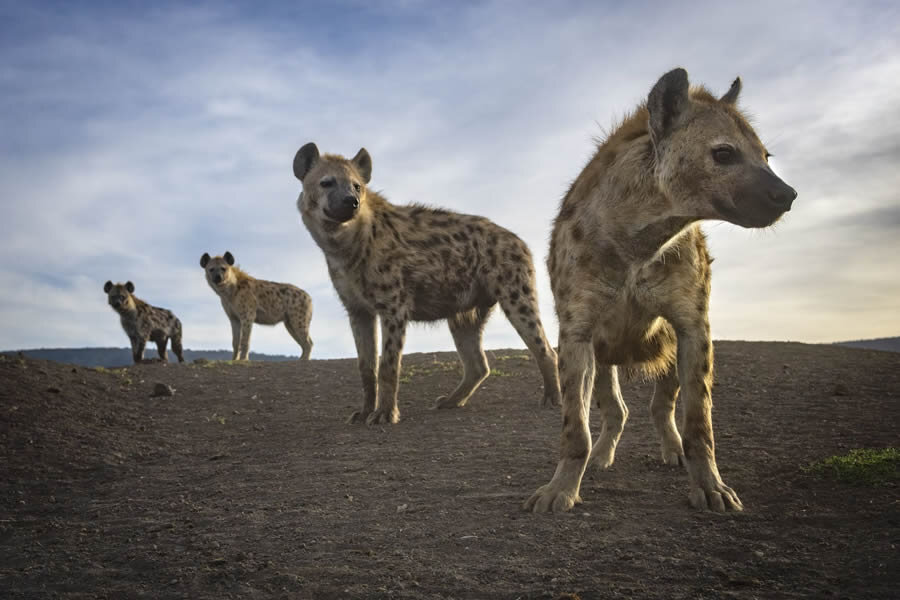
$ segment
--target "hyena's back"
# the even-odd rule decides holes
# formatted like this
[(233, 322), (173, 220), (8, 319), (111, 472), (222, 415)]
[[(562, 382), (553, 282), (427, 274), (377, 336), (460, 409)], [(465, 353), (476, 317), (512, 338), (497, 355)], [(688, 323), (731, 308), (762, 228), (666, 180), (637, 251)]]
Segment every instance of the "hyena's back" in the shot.
[[(425, 321), (443, 319), (476, 307), (490, 307), (503, 297), (530, 295), (534, 275), (530, 253), (525, 243), (513, 233), (482, 217), (416, 206), (396, 207), (392, 214), (376, 213), (375, 223), (374, 250), (384, 254), (379, 268), (402, 279), (404, 288), (413, 296), (412, 320)], [(385, 229), (384, 240), (376, 233), (379, 226)]]

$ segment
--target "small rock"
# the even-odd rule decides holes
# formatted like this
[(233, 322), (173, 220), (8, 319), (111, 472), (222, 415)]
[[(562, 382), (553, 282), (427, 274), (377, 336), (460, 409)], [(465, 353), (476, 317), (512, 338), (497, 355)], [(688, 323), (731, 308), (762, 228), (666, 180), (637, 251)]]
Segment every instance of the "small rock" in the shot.
[(151, 397), (169, 397), (173, 396), (175, 392), (175, 388), (165, 384), (161, 383), (155, 383)]
[(51, 386), (47, 388), (47, 391), (53, 393), (61, 393), (61, 388), (55, 386)]
[(396, 508), (396, 512), (400, 513), (408, 511), (409, 505), (405, 503), (400, 505)]
[(848, 396), (850, 392), (848, 387), (845, 384), (839, 383), (834, 386), (832, 393), (833, 396)]

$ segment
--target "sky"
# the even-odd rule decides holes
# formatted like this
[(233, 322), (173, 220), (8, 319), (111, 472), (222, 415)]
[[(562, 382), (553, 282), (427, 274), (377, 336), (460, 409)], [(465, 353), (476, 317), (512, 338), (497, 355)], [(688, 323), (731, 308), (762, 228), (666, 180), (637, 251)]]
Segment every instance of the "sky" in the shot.
[[(744, 82), (740, 103), (773, 156), (774, 169), (800, 193), (791, 212), (773, 228), (751, 231), (717, 221), (703, 224), (714, 258), (710, 320), (715, 339), (832, 341), (900, 335), (900, 4), (893, 2), (432, 2), (412, 0), (261, 3), (0, 2), (0, 349), (128, 345), (102, 290), (105, 280), (133, 281), (139, 298), (174, 311), (184, 323), (185, 348), (230, 349), (230, 325), (199, 264), (200, 255), (230, 252), (251, 276), (296, 284), (313, 296), (313, 358), (355, 356), (350, 327), (328, 277), (323, 255), (302, 225), (295, 204), (301, 187), (291, 170), (297, 148), (312, 140), (323, 151), (351, 156), (364, 145), (373, 158), (372, 186), (396, 203), (420, 202), (487, 217), (523, 237), (536, 257), (542, 317), (551, 340), (558, 333), (545, 263), (551, 222), (565, 191), (593, 153), (599, 136), (644, 99), (659, 76), (678, 65), (687, 69), (692, 80), (723, 94), (738, 74)], [(454, 346), (444, 324), (419, 325), (408, 330), (406, 352), (449, 350)], [(284, 327), (255, 326), (250, 349), (258, 352), (300, 354)], [(498, 310), (484, 333), (486, 348), (525, 347)]]

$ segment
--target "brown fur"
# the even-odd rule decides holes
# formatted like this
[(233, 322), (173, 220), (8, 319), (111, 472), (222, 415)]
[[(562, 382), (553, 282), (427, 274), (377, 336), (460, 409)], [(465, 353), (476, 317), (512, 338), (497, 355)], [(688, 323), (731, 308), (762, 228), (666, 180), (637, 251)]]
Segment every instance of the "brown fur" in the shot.
[(312, 315), (312, 302), (310, 296), (303, 290), (291, 284), (273, 282), (254, 278), (233, 264), (235, 260), (229, 251), (222, 256), (211, 257), (206, 253), (201, 257), (200, 264), (204, 269), (208, 283), (220, 298), (223, 308), (231, 323), (232, 332), (233, 360), (248, 360), (251, 329), (253, 324), (274, 325), (283, 321), (288, 332), (302, 348), (301, 360), (308, 360), (313, 343), (309, 335), (309, 327)]
[(159, 357), (163, 362), (167, 362), (167, 345), (171, 337), (173, 351), (180, 362), (184, 362), (182, 343), (182, 326), (180, 320), (169, 310), (152, 306), (133, 295), (134, 285), (129, 281), (124, 284), (107, 281), (104, 287), (110, 305), (120, 316), (120, 322), (131, 343), (133, 359), (136, 365), (142, 361), (147, 340), (153, 340), (157, 345)]
[[(548, 263), (560, 326), (559, 364), (564, 414), (560, 461), (553, 479), (526, 501), (525, 507), (536, 511), (567, 510), (579, 501), (580, 481), (589, 462), (603, 469), (610, 465), (628, 413), (619, 389), (617, 365), (658, 378), (650, 409), (660, 438), (663, 462), (687, 465), (693, 505), (699, 508), (742, 510), (737, 494), (722, 482), (716, 465), (711, 414), (713, 352), (708, 319), (711, 261), (699, 220), (722, 219), (747, 227), (769, 226), (787, 210), (797, 193), (774, 175), (767, 165), (767, 152), (735, 104), (740, 88), (739, 79), (721, 100), (704, 88), (689, 89), (685, 71), (678, 69), (663, 76), (650, 93), (649, 98), (605, 140), (566, 194), (553, 227)], [(592, 445), (587, 420), (592, 395), (603, 416), (603, 425), (597, 441)], [(674, 408), (679, 389), (685, 405), (682, 433), (675, 428)]]
[[(349, 315), (357, 348), (364, 395), (362, 410), (352, 413), (350, 421), (396, 423), (398, 419), (397, 390), (406, 325), (410, 321), (431, 321), (447, 319), (464, 369), (463, 379), (453, 392), (438, 399), (437, 408), (462, 407), (490, 372), (482, 347), (482, 332), (493, 306), (498, 303), (538, 362), (544, 381), (544, 405), (557, 405), (559, 396), (556, 354), (546, 339), (539, 316), (533, 262), (526, 244), (514, 234), (484, 218), (416, 205), (396, 206), (366, 187), (371, 173), (371, 158), (363, 148), (352, 161), (336, 155), (320, 155), (314, 144), (308, 144), (298, 151), (293, 170), (304, 186), (297, 204), (309, 232), (324, 252), (333, 283)], [(383, 344), (380, 365), (376, 367), (377, 351), (376, 319), (380, 319)]]

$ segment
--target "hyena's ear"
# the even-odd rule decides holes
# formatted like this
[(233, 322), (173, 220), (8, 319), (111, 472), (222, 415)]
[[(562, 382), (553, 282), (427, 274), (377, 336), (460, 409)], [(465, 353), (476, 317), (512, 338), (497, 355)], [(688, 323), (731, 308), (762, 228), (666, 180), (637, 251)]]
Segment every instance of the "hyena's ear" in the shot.
[(647, 107), (649, 112), (649, 124), (653, 140), (657, 141), (662, 139), (672, 130), (673, 126), (689, 105), (689, 85), (687, 72), (682, 68), (677, 68), (663, 75), (653, 87), (648, 97)]
[(111, 289), (112, 289), (113, 285), (112, 281), (107, 281), (104, 285), (104, 292), (108, 294)]
[(131, 281), (127, 281), (125, 286), (127, 291), (132, 294), (135, 290), (135, 286)]
[(234, 265), (235, 260), (232, 254), (228, 251), (226, 251), (223, 257), (227, 263), (228, 264), (230, 265)]
[(720, 99), (720, 101), (730, 104), (735, 104), (741, 91), (742, 87), (742, 81), (740, 77), (737, 77), (733, 82), (728, 92), (725, 93)]
[(365, 148), (361, 148), (356, 155), (351, 161), (367, 185), (371, 179), (372, 165), (372, 161), (369, 154)]
[(204, 253), (201, 257), (200, 262), (201, 267), (204, 268), (208, 263), (211, 259), (210, 255), (208, 253)]
[(320, 155), (317, 147), (315, 143), (310, 142), (301, 147), (296, 154), (293, 163), (293, 170), (296, 178), (302, 182), (303, 179), (318, 159)]

